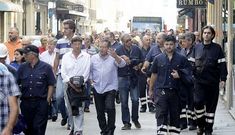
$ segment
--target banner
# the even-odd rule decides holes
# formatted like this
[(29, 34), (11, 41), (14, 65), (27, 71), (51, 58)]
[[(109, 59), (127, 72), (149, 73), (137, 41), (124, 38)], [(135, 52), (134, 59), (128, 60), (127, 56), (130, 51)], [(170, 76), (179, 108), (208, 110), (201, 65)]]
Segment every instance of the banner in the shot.
[(206, 6), (207, 0), (177, 0), (177, 8), (206, 8)]

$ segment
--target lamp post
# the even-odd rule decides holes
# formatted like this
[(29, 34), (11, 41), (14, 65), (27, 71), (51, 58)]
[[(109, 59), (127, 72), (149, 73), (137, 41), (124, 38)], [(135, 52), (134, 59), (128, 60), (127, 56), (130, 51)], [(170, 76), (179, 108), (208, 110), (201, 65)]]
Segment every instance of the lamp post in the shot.
[(226, 86), (227, 94), (227, 101), (228, 101), (227, 106), (228, 110), (229, 108), (230, 110), (233, 105), (233, 80), (232, 82), (233, 75), (232, 77), (233, 69), (233, 39), (234, 36), (233, 31), (233, 2), (235, 1), (231, 0), (228, 0), (228, 35), (227, 33), (228, 37), (227, 52), (227, 63), (228, 73)]

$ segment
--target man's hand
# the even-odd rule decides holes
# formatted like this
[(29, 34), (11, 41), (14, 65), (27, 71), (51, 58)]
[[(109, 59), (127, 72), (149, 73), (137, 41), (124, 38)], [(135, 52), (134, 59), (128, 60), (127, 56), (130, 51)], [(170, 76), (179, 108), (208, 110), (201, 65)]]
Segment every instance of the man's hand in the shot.
[(139, 67), (138, 66), (134, 66), (133, 69), (137, 71), (139, 70)]
[(146, 74), (146, 67), (144, 65), (141, 69), (141, 72), (145, 74)]
[(51, 105), (51, 102), (52, 100), (49, 96), (47, 99), (48, 105)]
[(154, 95), (153, 90), (149, 90), (149, 94), (148, 92), (150, 98), (153, 99), (154, 97)]
[(177, 79), (181, 77), (179, 75), (176, 69), (175, 71), (173, 68), (171, 75), (172, 75), (174, 79)]
[(147, 80), (147, 84), (150, 85), (150, 78), (148, 76)]
[(220, 81), (219, 87), (220, 89), (224, 89), (225, 87), (225, 81)]
[(130, 65), (131, 64), (131, 60), (129, 59), (130, 58), (125, 55), (121, 55), (123, 56), (119, 56), (125, 60), (127, 65)]
[(5, 127), (1, 133), (0, 135), (12, 135), (12, 131), (9, 127)]
[(114, 49), (110, 48), (108, 51), (109, 54), (114, 58), (116, 58), (118, 56), (116, 52), (115, 53)]

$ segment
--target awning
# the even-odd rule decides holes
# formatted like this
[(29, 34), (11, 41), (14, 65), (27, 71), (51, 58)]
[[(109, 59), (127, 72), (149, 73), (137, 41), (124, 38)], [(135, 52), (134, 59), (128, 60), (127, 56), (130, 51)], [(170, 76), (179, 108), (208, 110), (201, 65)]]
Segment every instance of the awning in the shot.
[(86, 17), (88, 16), (88, 14), (81, 12), (80, 12), (73, 10), (65, 9), (61, 8), (57, 8), (57, 13), (62, 14), (69, 14), (77, 16)]
[(9, 1), (6, 1), (0, 0), (0, 11), (11, 12), (23, 12), (23, 10), (22, 6)]
[(180, 17), (184, 15), (189, 15), (187, 14), (193, 11), (193, 9), (191, 8), (184, 8), (178, 11), (178, 17)]

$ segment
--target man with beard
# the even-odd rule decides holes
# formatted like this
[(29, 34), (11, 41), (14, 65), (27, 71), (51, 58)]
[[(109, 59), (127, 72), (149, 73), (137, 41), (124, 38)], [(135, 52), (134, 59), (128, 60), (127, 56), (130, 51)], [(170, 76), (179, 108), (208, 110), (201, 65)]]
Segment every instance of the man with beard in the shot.
[(180, 134), (180, 127), (179, 102), (180, 102), (178, 94), (180, 87), (180, 81), (186, 76), (180, 72), (183, 70), (186, 70), (190, 68), (189, 63), (185, 57), (181, 55), (176, 52), (175, 47), (176, 39), (172, 36), (167, 36), (164, 43), (164, 48), (165, 48), (164, 52), (156, 56), (154, 60), (153, 64), (151, 67), (151, 73), (152, 71), (150, 82), (149, 94), (152, 98), (154, 94), (156, 109), (157, 131), (157, 135), (160, 135), (167, 134), (167, 126), (169, 126), (169, 130), (170, 134)]
[(19, 37), (19, 32), (18, 28), (14, 27), (10, 28), (8, 35), (9, 33), (9, 39), (6, 43), (5, 41), (5, 45), (6, 45), (9, 52), (9, 57), (10, 61), (13, 61), (14, 57), (14, 51), (17, 49), (22, 48), (22, 46), (21, 41)]

